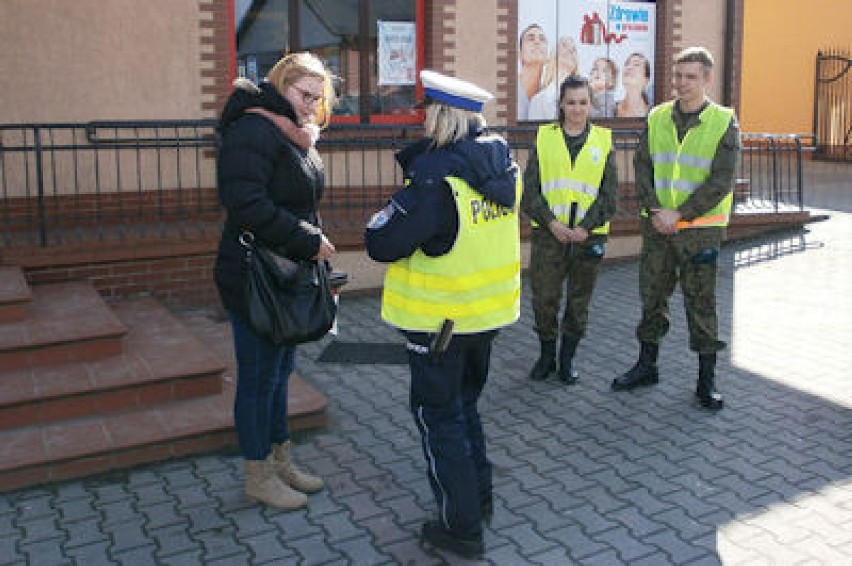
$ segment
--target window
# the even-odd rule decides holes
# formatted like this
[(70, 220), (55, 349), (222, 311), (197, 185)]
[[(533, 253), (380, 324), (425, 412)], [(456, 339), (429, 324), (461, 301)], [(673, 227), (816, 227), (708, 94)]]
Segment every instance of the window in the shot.
[(355, 123), (402, 123), (418, 121), (418, 115), (413, 106), (418, 98), (416, 80), (423, 58), (422, 10), (423, 0), (234, 0), (238, 74), (256, 81), (261, 79), (282, 54), (291, 51), (308, 50), (323, 58), (329, 67), (339, 78), (337, 89), (339, 100), (333, 121)]

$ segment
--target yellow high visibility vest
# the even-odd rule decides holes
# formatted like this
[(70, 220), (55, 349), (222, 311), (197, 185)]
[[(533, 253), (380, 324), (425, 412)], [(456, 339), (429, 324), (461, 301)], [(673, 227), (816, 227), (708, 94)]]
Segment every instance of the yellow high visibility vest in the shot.
[[(449, 252), (439, 257), (426, 256), (419, 248), (414, 254), (390, 264), (385, 275), (381, 314), (383, 320), (401, 329), (413, 331), (437, 332), (444, 319), (453, 319), (455, 333), (476, 333), (505, 326), (518, 320), (520, 312), (520, 242), (517, 204), (514, 208), (504, 207), (486, 199), (459, 178), (447, 177), (455, 199), (459, 222), (458, 237)], [(516, 189), (519, 203), (522, 184), (519, 178)]]
[[(561, 222), (568, 226), (571, 202), (577, 202), (577, 211), (575, 226), (584, 218), (589, 208), (597, 197), (607, 158), (612, 148), (612, 135), (610, 129), (592, 125), (585, 144), (577, 156), (576, 163), (572, 163), (571, 157), (565, 142), (562, 128), (559, 123), (541, 125), (538, 129), (536, 147), (539, 161), (540, 181), (542, 194), (556, 217)], [(608, 221), (607, 223), (592, 230), (593, 234), (608, 234), (610, 225)]]
[[(672, 118), (674, 102), (670, 101), (651, 109), (648, 120), (648, 139), (654, 174), (655, 191), (662, 208), (677, 209), (710, 175), (711, 165), (722, 137), (728, 129), (734, 114), (732, 109), (711, 103), (701, 112), (699, 125), (690, 129), (682, 141), (678, 140), (677, 128)], [(730, 191), (713, 209), (691, 221), (682, 221), (678, 223), (679, 228), (693, 228), (728, 225), (733, 199)]]

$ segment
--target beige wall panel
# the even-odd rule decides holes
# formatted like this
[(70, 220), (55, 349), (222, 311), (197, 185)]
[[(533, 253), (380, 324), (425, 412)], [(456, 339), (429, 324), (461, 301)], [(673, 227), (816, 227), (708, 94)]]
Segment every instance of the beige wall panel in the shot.
[[(464, 0), (456, 2), (455, 40), (455, 74), (459, 77), (474, 83), (496, 95), (499, 89), (506, 86), (497, 84), (498, 69), (496, 47), (497, 43), (497, 0)], [(487, 121), (491, 124), (496, 124), (496, 103), (492, 101), (485, 105), (484, 111)]]
[(0, 96), (0, 123), (83, 121), (103, 119), (145, 119), (200, 118), (199, 13), (198, 0), (7, 0), (0, 2), (0, 68), (6, 69), (7, 83)]
[[(743, 129), (748, 132), (797, 133), (811, 133), (813, 126), (816, 54), (820, 50), (852, 50), (852, 33), (849, 26), (852, 21), (852, 2), (848, 0), (825, 0), (817, 2), (803, 2), (796, 0), (746, 0), (744, 7), (745, 28), (743, 53), (742, 112)], [(841, 141), (849, 125), (844, 125), (839, 118), (835, 122), (839, 129), (837, 133)], [(838, 112), (845, 102), (841, 97), (835, 102)], [(852, 93), (846, 92), (846, 104), (852, 105)]]
[(682, 0), (682, 42), (677, 47), (682, 48), (694, 45), (704, 46), (711, 52), (715, 60), (715, 77), (708, 93), (714, 101), (721, 103), (723, 99), (722, 88), (723, 88), (726, 14), (726, 0)]

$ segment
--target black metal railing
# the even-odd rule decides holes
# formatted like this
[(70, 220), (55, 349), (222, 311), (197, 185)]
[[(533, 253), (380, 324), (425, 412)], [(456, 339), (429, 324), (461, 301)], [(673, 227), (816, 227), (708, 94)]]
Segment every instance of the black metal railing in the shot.
[[(44, 124), (0, 125), (0, 245), (5, 247), (148, 239), (215, 237), (222, 219), (215, 188), (215, 120), (173, 120), (169, 121), (95, 122), (80, 124)], [(421, 135), (420, 127), (400, 126), (364, 127), (336, 125), (326, 131), (318, 147), (326, 166), (326, 188), (321, 209), (329, 231), (360, 233), (366, 221), (403, 182), (393, 153)], [(799, 136), (743, 134), (743, 157), (736, 192), (737, 213), (761, 213), (803, 209), (802, 155), (805, 150)], [(638, 208), (634, 187), (632, 157), (639, 131), (617, 130), (614, 137), (621, 188), (619, 215), (633, 216)], [(522, 167), (535, 140), (535, 127), (491, 128), (507, 139)]]
[(739, 173), (734, 193), (735, 209), (736, 214), (801, 211), (804, 207), (804, 186), (803, 163), (804, 154), (812, 149), (804, 145), (799, 135), (742, 134), (741, 138), (743, 147)]
[(813, 128), (816, 145), (816, 156), (823, 159), (852, 161), (852, 54), (839, 48), (817, 52), (815, 67), (815, 83)]
[(5, 246), (38, 244), (42, 246), (79, 241), (127, 240), (201, 229), (218, 218), (219, 208), (211, 189), (215, 184), (213, 167), (216, 141), (213, 121), (168, 121), (94, 122), (83, 124), (44, 124), (0, 125), (0, 241)]

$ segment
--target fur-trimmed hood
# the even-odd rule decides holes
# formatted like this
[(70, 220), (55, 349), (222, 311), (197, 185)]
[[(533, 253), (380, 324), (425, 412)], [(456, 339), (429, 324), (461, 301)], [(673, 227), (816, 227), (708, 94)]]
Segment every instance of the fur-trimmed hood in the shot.
[(269, 111), (289, 118), (297, 123), (296, 114), (290, 102), (286, 99), (269, 83), (264, 81), (257, 85), (245, 78), (239, 78), (234, 81), (234, 89), (223, 109), (218, 127), (221, 132), (235, 120), (242, 116), (248, 108), (263, 108)]

